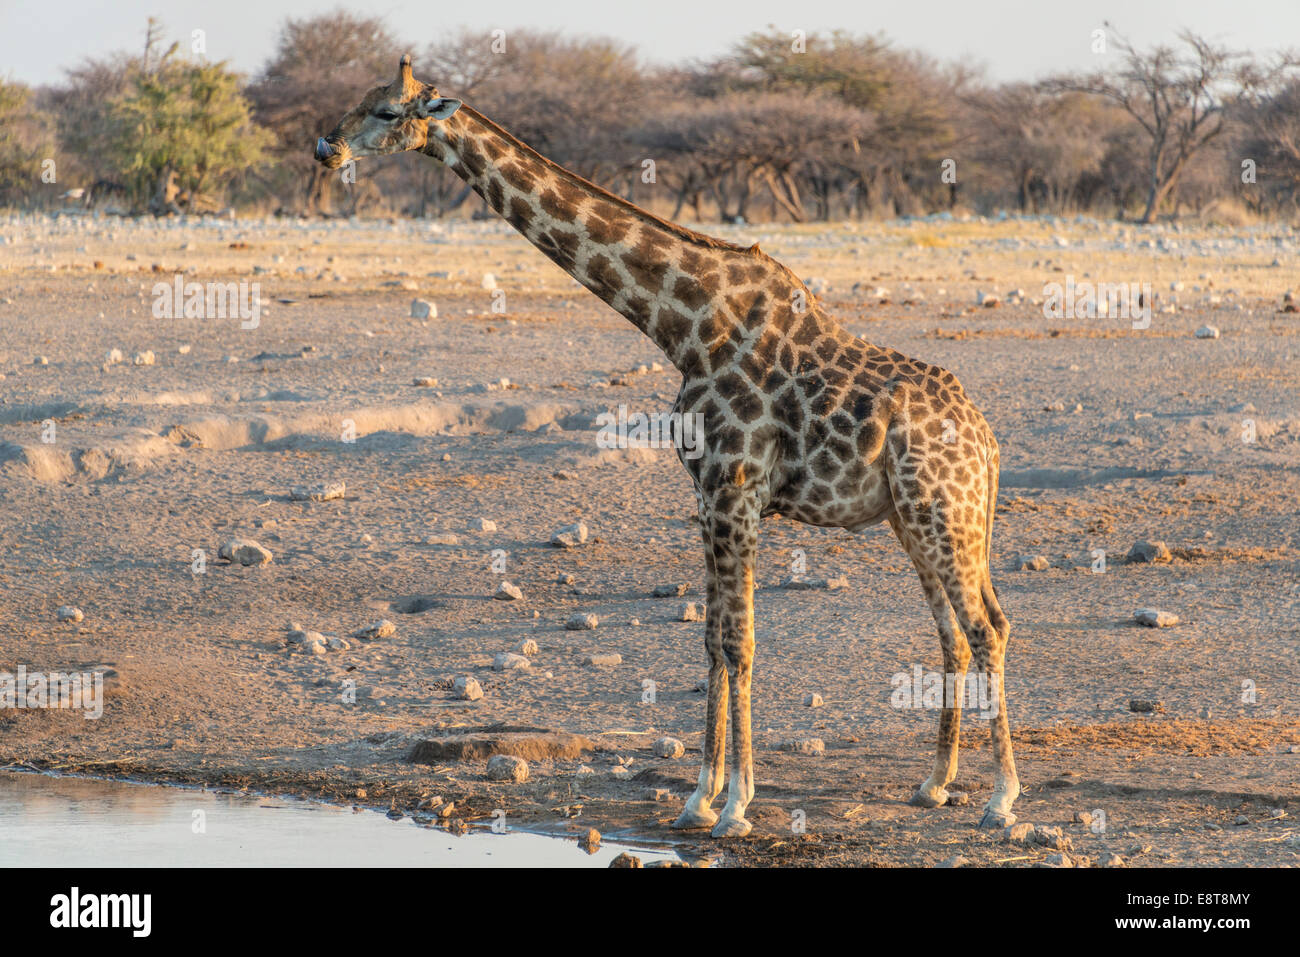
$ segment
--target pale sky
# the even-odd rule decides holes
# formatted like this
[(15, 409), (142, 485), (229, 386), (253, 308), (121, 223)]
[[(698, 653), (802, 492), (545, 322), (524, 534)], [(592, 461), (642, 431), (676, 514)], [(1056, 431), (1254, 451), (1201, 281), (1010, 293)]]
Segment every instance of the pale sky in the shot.
[(972, 60), (983, 64), (995, 80), (1030, 79), (1065, 70), (1098, 68), (1104, 62), (1090, 50), (1091, 34), (1107, 19), (1139, 45), (1172, 40), (1183, 26), (1235, 47), (1263, 53), (1285, 44), (1300, 45), (1300, 0), (1101, 0), (1097, 3), (1054, 0), (692, 0), (484, 0), (461, 4), (440, 0), (380, 0), (366, 3), (323, 0), (0, 0), (0, 76), (34, 85), (61, 80), (63, 67), (118, 49), (139, 50), (148, 15), (161, 17), (169, 39), (188, 39), (193, 29), (204, 29), (209, 59), (228, 59), (242, 72), (253, 73), (271, 52), (283, 19), (330, 11), (339, 6), (384, 16), (395, 34), (419, 48), (449, 28), (462, 25), (485, 31), (522, 26), (610, 36), (634, 45), (646, 60), (665, 63), (723, 53), (737, 37), (772, 24), (787, 32), (800, 29), (808, 33), (840, 28), (856, 33), (883, 33), (899, 47), (917, 48), (943, 60)]

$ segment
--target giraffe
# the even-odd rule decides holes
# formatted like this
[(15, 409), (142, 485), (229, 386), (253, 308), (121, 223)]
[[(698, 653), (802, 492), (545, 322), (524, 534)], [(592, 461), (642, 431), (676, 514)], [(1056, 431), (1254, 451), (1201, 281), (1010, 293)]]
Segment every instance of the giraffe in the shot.
[[(666, 221), (551, 162), (470, 107), (413, 78), (408, 54), (392, 83), (374, 88), (315, 147), (315, 159), (332, 170), (355, 158), (417, 150), (449, 167), (532, 244), (654, 341), (683, 376), (673, 412), (704, 415), (703, 455), (679, 456), (694, 483), (707, 575), (705, 642), (709, 665), (703, 761), (697, 785), (673, 827), (712, 828), (713, 837), (744, 837), (752, 828), (744, 813), (754, 794), (750, 707), (754, 649), (753, 596), (759, 519), (775, 513), (814, 526), (860, 530), (886, 520), (914, 565), (938, 629), (946, 675), (960, 689), (972, 664), (994, 696), (990, 721), (995, 786), (978, 825), (998, 828), (1015, 822), (1012, 805), (1019, 794), (1002, 678), (1010, 627), (992, 584), (989, 559), (999, 471), (999, 448), (990, 428), (951, 372), (864, 341), (839, 326), (791, 271), (758, 249), (715, 239)], [(920, 808), (943, 805), (957, 771), (961, 696), (942, 702), (934, 769), (909, 800)], [(711, 808), (723, 785), (728, 717), (731, 725), (731, 760), (727, 799), (720, 816)]]

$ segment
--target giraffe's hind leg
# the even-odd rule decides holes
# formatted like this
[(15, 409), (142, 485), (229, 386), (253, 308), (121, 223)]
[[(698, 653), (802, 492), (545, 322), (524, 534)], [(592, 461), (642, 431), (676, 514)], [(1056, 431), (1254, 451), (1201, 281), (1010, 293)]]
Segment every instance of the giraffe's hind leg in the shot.
[[(981, 707), (979, 717), (989, 719), (995, 765), (994, 793), (986, 805), (980, 827), (1000, 827), (1016, 822), (1011, 808), (1020, 791), (1012, 752), (1003, 679), (1005, 651), (1010, 629), (993, 592), (986, 556), (987, 529), (981, 506), (977, 509), (940, 488), (921, 488), (915, 470), (898, 469), (890, 478), (897, 513), (895, 526), (924, 583), (928, 575), (938, 579), (947, 597), (951, 615), (967, 641), (979, 692), (988, 708)], [(940, 751), (936, 774), (944, 757), (944, 720), (941, 714)], [(972, 491), (981, 502), (984, 488), (967, 489), (966, 502)], [(943, 635), (946, 617), (935, 612)], [(952, 730), (955, 759), (957, 724), (954, 720)]]
[[(945, 699), (940, 713), (936, 757), (932, 774), (917, 790), (908, 802), (916, 806), (931, 808), (945, 804), (949, 797), (946, 787), (956, 776), (958, 761), (958, 748), (963, 691), (967, 669), (971, 656), (969, 645), (958, 623), (940, 577), (923, 559), (921, 552), (907, 538), (907, 534), (894, 515), (890, 520), (891, 527), (912, 559), (939, 631), (945, 673)], [(955, 692), (950, 699), (946, 692), (950, 686)]]

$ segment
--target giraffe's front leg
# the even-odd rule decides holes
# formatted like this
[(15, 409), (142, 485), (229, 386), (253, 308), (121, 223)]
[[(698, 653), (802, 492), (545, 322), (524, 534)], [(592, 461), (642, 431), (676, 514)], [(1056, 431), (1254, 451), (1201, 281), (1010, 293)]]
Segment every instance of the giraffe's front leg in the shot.
[[(719, 818), (710, 806), (722, 788), (725, 754), (726, 706), (728, 691), (728, 679), (717, 615), (709, 611), (706, 622), (706, 648), (710, 661), (706, 721), (703, 746), (703, 762), (696, 789), (688, 799), (683, 810), (672, 826), (680, 829), (712, 827)], [(716, 602), (716, 580), (712, 550), (706, 547), (707, 595), (708, 609), (714, 609)]]
[(753, 617), (753, 591), (759, 510), (753, 498), (734, 486), (729, 488), (712, 503), (708, 531), (712, 548), (715, 586), (708, 612), (711, 621), (716, 619), (728, 679), (732, 736), (732, 761), (727, 802), (712, 832), (713, 837), (738, 837), (747, 835), (753, 827), (744, 814), (754, 795), (751, 737), (750, 691), (754, 650)]

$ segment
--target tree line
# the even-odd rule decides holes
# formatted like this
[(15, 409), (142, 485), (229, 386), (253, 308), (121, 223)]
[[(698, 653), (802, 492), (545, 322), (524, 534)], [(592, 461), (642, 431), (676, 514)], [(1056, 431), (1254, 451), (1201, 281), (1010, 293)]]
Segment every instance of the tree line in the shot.
[(325, 171), (311, 160), (311, 147), (369, 87), (390, 80), (401, 52), (413, 51), (417, 76), (470, 103), (548, 157), (630, 199), (677, 219), (687, 212), (697, 221), (816, 221), (960, 211), (1085, 212), (1151, 223), (1160, 216), (1295, 219), (1300, 213), (1300, 63), (1291, 53), (1262, 56), (1231, 49), (1184, 30), (1167, 43), (1140, 49), (1108, 25), (1091, 37), (1099, 69), (1032, 82), (993, 83), (968, 65), (944, 63), (875, 35), (790, 33), (773, 28), (746, 36), (717, 58), (669, 66), (648, 65), (624, 42), (532, 30), (482, 32), (460, 29), (420, 49), (397, 36), (381, 18), (342, 11), (285, 21), (271, 56), (252, 77), (177, 43), (164, 48), (161, 25), (150, 20), (142, 50), (88, 59), (66, 70), (64, 82), (34, 89), (0, 80), (0, 206), (19, 209), (95, 209), (160, 214), (213, 212), (228, 207), (269, 215), (483, 216), (482, 203), (448, 169), (407, 156), (373, 159), (352, 178)]

